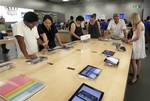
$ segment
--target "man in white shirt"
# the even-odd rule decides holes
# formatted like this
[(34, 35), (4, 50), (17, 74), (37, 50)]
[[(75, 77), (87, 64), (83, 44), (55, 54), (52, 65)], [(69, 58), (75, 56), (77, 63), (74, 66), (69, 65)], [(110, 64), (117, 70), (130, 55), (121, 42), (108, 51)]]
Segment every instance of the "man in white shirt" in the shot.
[(108, 27), (107, 28), (108, 32), (111, 33), (112, 36), (115, 36), (121, 38), (126, 38), (127, 35), (126, 30), (126, 25), (123, 19), (119, 19), (119, 15), (117, 14), (113, 14), (113, 18), (109, 23)]
[(27, 12), (24, 16), (24, 17), (23, 21), (16, 23), (13, 28), (13, 33), (16, 38), (18, 42), (18, 46), (17, 49), (18, 55), (19, 57), (23, 56), (27, 59), (31, 59), (36, 57), (36, 53), (38, 52), (38, 43), (41, 44), (43, 44), (39, 38), (39, 37), (36, 25), (37, 25), (38, 21), (38, 15), (37, 15), (33, 12)]

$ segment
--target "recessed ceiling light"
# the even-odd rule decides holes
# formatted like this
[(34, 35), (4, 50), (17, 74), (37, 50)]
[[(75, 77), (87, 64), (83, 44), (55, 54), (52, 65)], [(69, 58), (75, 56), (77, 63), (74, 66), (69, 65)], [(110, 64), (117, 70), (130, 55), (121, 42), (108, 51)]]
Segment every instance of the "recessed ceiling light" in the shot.
[(64, 2), (68, 2), (70, 0), (61, 0)]

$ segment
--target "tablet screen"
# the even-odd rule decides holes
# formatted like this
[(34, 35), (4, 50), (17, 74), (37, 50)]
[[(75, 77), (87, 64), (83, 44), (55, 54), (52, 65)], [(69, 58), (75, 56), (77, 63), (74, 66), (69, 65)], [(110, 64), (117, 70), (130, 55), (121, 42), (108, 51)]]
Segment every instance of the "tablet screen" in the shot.
[(109, 57), (105, 58), (104, 62), (108, 64), (117, 65), (119, 63), (119, 59), (112, 57)]
[(108, 50), (103, 50), (105, 51), (101, 52), (107, 56), (113, 56), (115, 52)]
[(71, 98), (69, 101), (101, 101), (102, 98), (104, 93), (101, 91), (87, 85), (83, 83), (73, 96)]
[(79, 74), (83, 76), (87, 77), (91, 79), (96, 79), (99, 75), (102, 70), (98, 68), (93, 66), (87, 65)]

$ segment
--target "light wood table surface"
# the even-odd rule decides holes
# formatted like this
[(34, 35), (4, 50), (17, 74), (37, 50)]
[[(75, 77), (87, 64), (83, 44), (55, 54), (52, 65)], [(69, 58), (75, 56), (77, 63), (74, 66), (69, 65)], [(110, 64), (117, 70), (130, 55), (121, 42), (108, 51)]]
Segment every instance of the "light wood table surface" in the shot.
[[(106, 42), (108, 41), (101, 41), (95, 40), (93, 39), (88, 42), (84, 43), (80, 42), (77, 42), (73, 44), (74, 48), (68, 50), (60, 49), (54, 51), (46, 55), (43, 55), (48, 57), (48, 60), (42, 62), (37, 64), (30, 65), (25, 63), (26, 59), (19, 59), (13, 60), (15, 67), (16, 68), (0, 73), (0, 81), (5, 80), (6, 80), (20, 74), (25, 74), (30, 77), (43, 81), (46, 85), (46, 87), (36, 94), (29, 99), (29, 101), (68, 101), (68, 100), (74, 93), (79, 87), (82, 83), (85, 83), (93, 87), (102, 91), (104, 91), (104, 95), (102, 101), (123, 101), (125, 92), (130, 62), (132, 50), (132, 45), (128, 45), (124, 44), (127, 50), (126, 52), (118, 52), (115, 47), (115, 46), (112, 45), (112, 41)], [(92, 65), (102, 69), (102, 72), (96, 80), (92, 80), (79, 76), (78, 74), (86, 65)], [(105, 65), (103, 61), (104, 61), (105, 57), (102, 53), (106, 49), (110, 50), (115, 51), (114, 57), (115, 57), (120, 59), (120, 64), (116, 67), (112, 67)], [(70, 70), (66, 68), (69, 67), (75, 68), (75, 70)], [(46, 63), (49, 62), (53, 63), (53, 65), (50, 65)]]

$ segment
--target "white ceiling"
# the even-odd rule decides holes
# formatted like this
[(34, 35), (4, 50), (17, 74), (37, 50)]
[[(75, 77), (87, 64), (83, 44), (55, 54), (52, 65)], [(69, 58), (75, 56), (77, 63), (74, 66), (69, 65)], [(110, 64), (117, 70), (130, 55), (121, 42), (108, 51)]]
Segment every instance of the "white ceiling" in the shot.
[[(95, 1), (101, 1), (99, 2), (104, 1), (116, 2), (119, 1), (144, 1), (142, 0), (69, 0), (69, 2), (82, 2), (80, 1), (85, 2), (90, 1), (94, 2)], [(63, 0), (45, 0), (47, 1), (61, 3), (59, 2), (63, 2)]]
[[(48, 1), (58, 2), (62, 2), (64, 0), (50, 0)], [(80, 1), (78, 0), (68, 0), (71, 1)]]
[[(45, 0), (47, 1), (55, 3), (63, 3), (63, 0)], [(71, 2), (78, 2), (82, 0), (69, 0), (69, 4)]]
[[(62, 3), (66, 3), (73, 4), (71, 3), (76, 4), (78, 4), (87, 2), (91, 3), (89, 2), (96, 2), (94, 1), (101, 2), (115, 2), (113, 3), (118, 2), (129, 2), (134, 1), (134, 2), (138, 1), (139, 2), (140, 1), (141, 2), (145, 0), (69, 0), (69, 2), (63, 2), (63, 0), (44, 0), (44, 1), (48, 1), (48, 2), (60, 4)], [(42, 1), (43, 1), (43, 0), (42, 0)]]

